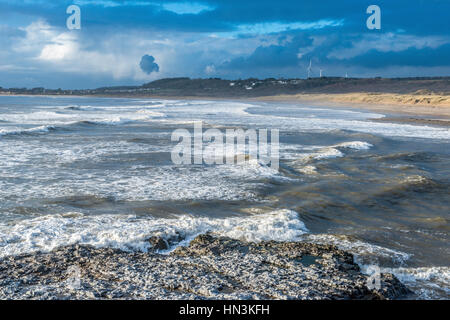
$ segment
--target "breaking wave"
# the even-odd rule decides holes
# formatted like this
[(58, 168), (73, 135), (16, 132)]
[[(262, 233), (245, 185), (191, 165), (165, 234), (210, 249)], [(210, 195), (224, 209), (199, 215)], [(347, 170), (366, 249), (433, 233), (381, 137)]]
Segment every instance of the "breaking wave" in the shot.
[(221, 219), (181, 216), (177, 219), (137, 218), (136, 216), (114, 215), (86, 216), (80, 213), (70, 213), (62, 215), (49, 215), (27, 220), (21, 221), (13, 225), (0, 223), (0, 257), (40, 251), (50, 251), (55, 248), (76, 243), (92, 245), (98, 247), (111, 247), (129, 251), (147, 251), (150, 246), (148, 239), (152, 236), (160, 236), (166, 239), (170, 239), (175, 237), (184, 239), (185, 243), (199, 234), (210, 232), (215, 234), (248, 241), (274, 240), (279, 241), (295, 241), (308, 231), (296, 212), (284, 209), (263, 214), (244, 217), (237, 217)]

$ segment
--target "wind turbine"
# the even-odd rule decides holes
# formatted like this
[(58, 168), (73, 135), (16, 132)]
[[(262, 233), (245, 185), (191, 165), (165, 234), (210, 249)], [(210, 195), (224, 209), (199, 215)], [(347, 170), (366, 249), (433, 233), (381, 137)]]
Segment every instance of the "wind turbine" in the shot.
[(312, 66), (312, 60), (310, 60), (310, 63), (307, 69), (308, 76), (308, 80), (310, 78)]

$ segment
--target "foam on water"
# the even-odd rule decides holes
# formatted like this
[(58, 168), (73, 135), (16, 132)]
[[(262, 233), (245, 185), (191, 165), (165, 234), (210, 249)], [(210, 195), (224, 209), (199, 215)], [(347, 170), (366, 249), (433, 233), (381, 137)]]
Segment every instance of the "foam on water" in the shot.
[(142, 109), (120, 111), (112, 108), (96, 111), (100, 108), (95, 109), (76, 109), (77, 112), (71, 112), (67, 113), (48, 111), (37, 111), (29, 113), (18, 113), (0, 114), (0, 120), (23, 125), (69, 125), (82, 122), (86, 122), (110, 125), (125, 124), (136, 121), (144, 121), (151, 120), (155, 118), (160, 118), (165, 116), (165, 114), (161, 112), (153, 111)]
[[(52, 199), (58, 197), (89, 194), (104, 198), (112, 198), (116, 200), (136, 201), (157, 200), (250, 200), (257, 201), (261, 199), (258, 190), (265, 186), (259, 180), (263, 178), (284, 179), (277, 171), (265, 166), (253, 163), (244, 163), (239, 165), (223, 165), (200, 168), (189, 166), (175, 168), (171, 166), (149, 167), (139, 167), (131, 168), (125, 171), (104, 169), (100, 173), (81, 171), (69, 172), (63, 168), (50, 172), (43, 167), (39, 169), (24, 171), (17, 173), (19, 182), (8, 180), (0, 180), (0, 186), (3, 197), (15, 197), (19, 194), (22, 200), (27, 200), (43, 198)], [(16, 175), (12, 173), (8, 177), (12, 178)]]
[[(75, 123), (86, 122), (93, 124), (106, 125), (119, 125), (126, 124), (139, 121), (143, 121), (148, 120), (152, 118), (151, 116), (135, 116), (127, 117), (116, 116), (112, 117), (106, 118), (95, 120), (97, 119), (85, 120), (80, 120), (76, 122)], [(69, 124), (75, 124), (73, 122)]]
[(73, 117), (69, 114), (60, 113), (52, 111), (36, 111), (29, 113), (18, 113), (0, 114), (0, 119), (4, 121), (19, 123), (24, 124), (34, 124), (49, 121), (47, 120), (53, 121), (62, 122), (60, 121), (69, 120)]
[[(393, 273), (400, 281), (411, 289), (412, 289), (419, 299), (447, 299), (450, 295), (450, 267), (421, 267), (413, 268), (402, 267), (398, 268), (380, 268), (380, 273)], [(371, 265), (361, 265), (361, 272), (368, 274), (371, 267)]]
[(298, 169), (298, 171), (304, 174), (308, 175), (312, 175), (317, 174), (317, 168), (315, 166), (307, 165)]
[(310, 234), (304, 239), (317, 243), (332, 244), (343, 250), (354, 253), (356, 262), (363, 266), (363, 261), (373, 260), (382, 257), (393, 261), (396, 263), (401, 264), (407, 261), (411, 256), (410, 254), (392, 249), (376, 245), (354, 239), (347, 238), (349, 237), (330, 234)]
[(349, 141), (351, 142), (346, 142), (335, 145), (334, 147), (339, 148), (346, 148), (358, 150), (368, 150), (373, 147), (373, 145), (367, 142), (357, 141)]
[(328, 146), (314, 146), (292, 145), (288, 145), (284, 144), (280, 145), (280, 158), (288, 160), (294, 160), (302, 162), (308, 162), (312, 160), (323, 160), (343, 157), (346, 155), (345, 150), (350, 149), (358, 151), (368, 150), (374, 146), (368, 142), (358, 141), (350, 141)]
[[(110, 163), (116, 159), (127, 159), (130, 154), (141, 159), (152, 159), (154, 153), (166, 152), (169, 160), (172, 145), (159, 145), (143, 144), (125, 141), (98, 141), (94, 138), (75, 145), (59, 139), (50, 145), (44, 144), (36, 147), (34, 140), (23, 139), (12, 143), (0, 140), (0, 174), (9, 178), (0, 180), (1, 196), (6, 197), (15, 197), (19, 194), (22, 200), (39, 199), (50, 199), (58, 197), (89, 194), (101, 197), (110, 197), (117, 200), (135, 201), (156, 200), (184, 200), (191, 199), (230, 200), (259, 199), (258, 191), (263, 185), (261, 179), (290, 180), (279, 172), (255, 159), (249, 159), (242, 163), (201, 167), (188, 165), (184, 166), (165, 165), (159, 164), (155, 166), (144, 160), (138, 165), (129, 166), (120, 170), (101, 165)], [(83, 169), (86, 164), (93, 170), (87, 171)], [(157, 133), (163, 137), (169, 133)], [(76, 169), (78, 163), (82, 166)]]
[[(15, 140), (13, 143), (0, 139), (0, 172), (4, 169), (8, 169), (8, 176), (15, 176), (15, 172), (20, 176), (24, 174), (23, 169), (34, 170), (38, 169), (32, 167), (35, 161), (39, 161), (41, 166), (53, 166), (53, 172), (58, 171), (57, 165), (64, 165), (82, 161), (99, 162), (104, 161), (111, 157), (124, 155), (134, 153), (171, 152), (171, 145), (154, 145), (126, 142), (128, 141), (98, 141), (94, 138), (89, 141), (84, 141), (83, 144), (69, 145), (64, 141), (54, 141), (51, 145), (43, 144), (37, 146), (35, 142), (28, 139)], [(18, 168), (14, 171), (11, 168), (15, 165), (28, 165), (23, 168)], [(23, 133), (20, 129), (18, 133)], [(159, 135), (164, 136), (164, 132)]]
[(40, 133), (46, 133), (50, 131), (55, 128), (55, 126), (49, 125), (45, 126), (40, 126), (32, 128), (25, 129), (16, 127), (5, 129), (4, 128), (0, 129), (0, 137), (2, 136), (17, 135), (25, 134)]
[(72, 213), (64, 215), (49, 215), (21, 221), (13, 224), (0, 223), (0, 256), (15, 255), (37, 251), (50, 251), (57, 247), (78, 243), (93, 245), (97, 247), (111, 247), (129, 251), (136, 250), (147, 251), (149, 247), (148, 238), (156, 235), (168, 239), (180, 235), (186, 239), (191, 239), (197, 235), (208, 232), (212, 232), (218, 235), (249, 241), (273, 240), (278, 241), (294, 241), (308, 231), (296, 212), (289, 210), (277, 210), (266, 214), (220, 219), (185, 216), (173, 219), (139, 218), (134, 216), (118, 215), (85, 216), (79, 213)]
[(326, 159), (343, 157), (344, 155), (345, 154), (335, 148), (329, 147), (330, 148), (325, 148), (320, 151), (315, 153), (308, 156), (308, 158), (316, 159), (317, 160)]
[(383, 115), (378, 115), (362, 112), (344, 112), (344, 110), (329, 109), (322, 114), (317, 114), (315, 108), (310, 108), (310, 113), (317, 115), (311, 118), (308, 114), (288, 115), (290, 116), (281, 115), (288, 110), (295, 113), (296, 108), (284, 108), (280, 115), (276, 115), (279, 111), (269, 112), (265, 109), (251, 108), (250, 116), (247, 120), (247, 123), (263, 126), (264, 124), (269, 127), (282, 128), (288, 131), (295, 131), (304, 132), (319, 131), (348, 130), (388, 137), (401, 137), (431, 139), (450, 139), (450, 129), (441, 127), (433, 127), (421, 125), (416, 125), (378, 122), (370, 121), (370, 119), (383, 117)]
[[(48, 111), (36, 110), (29, 112), (0, 114), (0, 120), (25, 124), (51, 125), (65, 123), (72, 121), (96, 121), (108, 123), (113, 118), (120, 118), (132, 120), (155, 120), (170, 115), (170, 120), (163, 119), (167, 121), (207, 120), (214, 124), (221, 124), (225, 121), (243, 126), (252, 125), (264, 128), (282, 128), (286, 130), (300, 131), (323, 130), (327, 131), (339, 129), (344, 130), (349, 130), (392, 137), (411, 137), (431, 139), (450, 139), (450, 130), (446, 128), (401, 124), (383, 123), (368, 121), (367, 119), (379, 118), (385, 115), (354, 111), (320, 108), (307, 108), (300, 106), (280, 106), (273, 110), (273, 106), (264, 104), (254, 104), (237, 102), (215, 101), (174, 101), (166, 100), (153, 102), (156, 104), (151, 104), (151, 100), (141, 102), (130, 100), (130, 105), (93, 106), (77, 105), (66, 105), (65, 108), (72, 107), (72, 109), (60, 109), (51, 107), (59, 111)], [(140, 110), (152, 109), (155, 113), (147, 119), (134, 119)], [(276, 115), (278, 111), (285, 114), (288, 110), (293, 116)], [(300, 110), (299, 116), (294, 114)], [(311, 118), (312, 113), (315, 117)]]
[[(343, 250), (350, 252), (354, 254), (355, 261), (360, 267), (362, 272), (366, 274), (371, 274), (370, 270), (374, 266), (380, 266), (377, 262), (381, 259), (392, 262), (397, 265), (404, 265), (413, 255), (404, 252), (380, 246), (342, 236), (329, 234), (305, 234), (303, 239), (317, 243), (332, 244)], [(413, 290), (419, 299), (441, 299), (450, 294), (450, 267), (380, 267), (380, 273), (392, 273), (403, 283)]]
[(141, 109), (141, 110), (136, 111), (137, 113), (144, 114), (148, 115), (152, 117), (164, 117), (165, 115), (164, 113), (160, 112), (153, 111), (145, 109)]

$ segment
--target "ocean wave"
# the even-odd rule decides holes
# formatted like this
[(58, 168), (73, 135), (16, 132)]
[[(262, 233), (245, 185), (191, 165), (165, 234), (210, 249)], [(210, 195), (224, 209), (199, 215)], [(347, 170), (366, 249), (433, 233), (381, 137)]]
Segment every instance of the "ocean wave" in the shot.
[(298, 171), (304, 174), (308, 175), (312, 175), (317, 174), (317, 168), (315, 166), (307, 165), (298, 169)]
[(351, 141), (349, 142), (345, 142), (334, 145), (328, 147), (324, 147), (319, 151), (313, 154), (310, 154), (309, 157), (317, 160), (335, 158), (343, 157), (346, 155), (340, 149), (366, 150), (368, 150), (374, 146), (368, 142), (356, 141)]
[(77, 105), (71, 105), (67, 106), (61, 107), (61, 109), (73, 111), (98, 111), (104, 109), (100, 107), (95, 107), (87, 105), (83, 106)]
[[(106, 110), (102, 110), (98, 112), (84, 112), (70, 113), (50, 111), (39, 111), (28, 113), (20, 113), (4, 114), (0, 115), (0, 120), (6, 122), (17, 123), (21, 125), (66, 125), (81, 122), (88, 122), (100, 124), (121, 124), (136, 121), (144, 121), (165, 117), (164, 113), (151, 110), (142, 109), (142, 105), (138, 110), (127, 110), (123, 112), (119, 112), (116, 110), (107, 110), (115, 112), (106, 112)], [(92, 111), (100, 108), (83, 107), (79, 106), (69, 106), (70, 110), (74, 111), (87, 110)]]
[(111, 247), (129, 251), (147, 251), (150, 245), (147, 240), (152, 236), (160, 236), (166, 239), (181, 238), (186, 240), (176, 245), (182, 245), (187, 243), (197, 235), (209, 232), (219, 235), (247, 241), (261, 241), (265, 240), (286, 241), (294, 241), (309, 231), (299, 219), (298, 214), (294, 211), (283, 209), (263, 214), (244, 217), (238, 217), (219, 219), (184, 216), (174, 219), (138, 218), (134, 216), (118, 215), (85, 216), (80, 213), (70, 213), (62, 215), (49, 215), (18, 222), (14, 225), (8, 224), (0, 224), (0, 257), (40, 251), (50, 251), (56, 247), (78, 243), (83, 244), (88, 244), (98, 247)]
[(310, 155), (306, 158), (311, 159), (319, 160), (324, 159), (339, 158), (344, 156), (344, 153), (343, 153), (337, 149), (332, 147), (328, 147), (330, 148), (324, 148), (324, 149), (320, 151)]
[(45, 133), (56, 130), (56, 127), (51, 125), (46, 125), (48, 126), (42, 126), (31, 128), (25, 129), (21, 128), (7, 129), (0, 129), (0, 136), (21, 135), (37, 134), (41, 133)]
[(153, 117), (164, 117), (165, 115), (164, 113), (150, 110), (145, 109), (141, 109), (135, 112), (137, 113), (144, 114)]
[(147, 118), (149, 117), (133, 118), (115, 117), (113, 118), (108, 118), (96, 120), (83, 120), (75, 122), (70, 123), (70, 125), (84, 124), (95, 125), (113, 125), (111, 126), (118, 125), (122, 125), (149, 119)]
[(374, 199), (378, 199), (382, 197), (392, 198), (393, 196), (397, 197), (403, 196), (405, 197), (410, 196), (411, 192), (431, 193), (435, 193), (448, 192), (449, 188), (448, 182), (435, 180), (428, 177), (415, 174), (417, 175), (408, 175), (401, 178), (391, 184), (386, 186), (377, 193), (373, 195)]
[(53, 124), (43, 125), (35, 127), (29, 128), (22, 128), (16, 127), (5, 129), (6, 128), (0, 129), (0, 136), (19, 135), (23, 135), (38, 134), (47, 133), (63, 129), (67, 129), (81, 125), (94, 125), (111, 126), (124, 125), (136, 122), (144, 121), (152, 119), (155, 117), (163, 116), (154, 112), (153, 114), (147, 114), (143, 116), (139, 116), (130, 118), (120, 117), (114, 117), (95, 120), (83, 120), (67, 122), (60, 122)]
[(373, 146), (373, 145), (367, 142), (359, 141), (349, 141), (351, 142), (346, 142), (335, 145), (333, 146), (336, 148), (347, 148), (357, 150), (368, 150), (372, 148)]
[(52, 111), (35, 111), (37, 112), (25, 113), (21, 113), (1, 114), (0, 120), (6, 121), (14, 123), (25, 124), (31, 124), (42, 123), (42, 121), (49, 121), (47, 120), (56, 121), (67, 121), (74, 117), (73, 115)]
[[(349, 149), (359, 151), (367, 150), (371, 149), (373, 145), (367, 142), (361, 141), (350, 141), (328, 146), (316, 146), (294, 145), (290, 145), (284, 144), (280, 145), (280, 150), (281, 158), (289, 160), (299, 160), (304, 162), (308, 162), (314, 160), (320, 160), (327, 159), (340, 158), (345, 156), (344, 150)], [(298, 151), (311, 151), (313, 152), (300, 153)]]

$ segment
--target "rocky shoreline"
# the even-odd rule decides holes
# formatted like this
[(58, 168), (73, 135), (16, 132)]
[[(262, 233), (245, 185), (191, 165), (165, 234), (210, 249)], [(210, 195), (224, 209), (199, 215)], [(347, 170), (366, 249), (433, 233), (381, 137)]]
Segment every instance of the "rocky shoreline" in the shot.
[(84, 245), (77, 245), (62, 247), (47, 253), (37, 253), (7, 257), (0, 260), (0, 299), (393, 299), (407, 297), (413, 294), (395, 276), (388, 274), (381, 274), (381, 290), (371, 289), (366, 286), (368, 277), (362, 274), (352, 255), (333, 246), (299, 242), (269, 242), (252, 243), (205, 234), (197, 237), (186, 247), (180, 247), (169, 253), (163, 254), (158, 251), (167, 247), (167, 241), (154, 237), (149, 240), (154, 248), (147, 253), (137, 252), (127, 252), (110, 248), (96, 248)]

